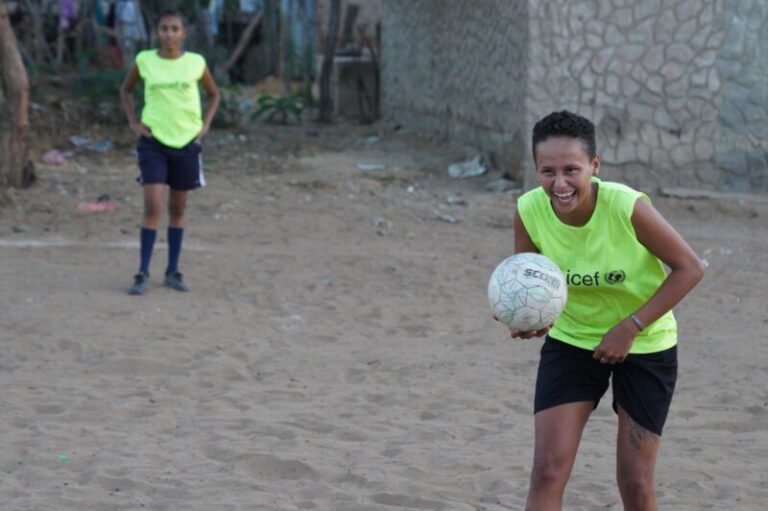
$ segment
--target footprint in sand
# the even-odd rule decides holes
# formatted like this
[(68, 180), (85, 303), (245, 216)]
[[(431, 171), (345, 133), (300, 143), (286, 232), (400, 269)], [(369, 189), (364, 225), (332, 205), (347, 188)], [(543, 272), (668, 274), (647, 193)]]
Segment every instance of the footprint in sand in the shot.
[(336, 438), (341, 441), (350, 442), (364, 442), (368, 440), (368, 436), (362, 433), (357, 432), (353, 431), (341, 431), (336, 434)]
[(285, 460), (274, 456), (262, 454), (252, 454), (244, 457), (244, 460), (238, 463), (238, 467), (255, 479), (262, 481), (268, 481), (314, 479), (318, 477), (317, 471), (309, 465), (298, 460)]
[(65, 407), (61, 405), (55, 404), (42, 404), (36, 405), (34, 407), (35, 412), (41, 414), (59, 414), (65, 412)]
[(402, 508), (439, 511), (452, 509), (456, 509), (453, 503), (449, 505), (443, 502), (418, 498), (404, 495), (382, 493), (371, 496), (371, 500), (376, 503), (384, 505)]

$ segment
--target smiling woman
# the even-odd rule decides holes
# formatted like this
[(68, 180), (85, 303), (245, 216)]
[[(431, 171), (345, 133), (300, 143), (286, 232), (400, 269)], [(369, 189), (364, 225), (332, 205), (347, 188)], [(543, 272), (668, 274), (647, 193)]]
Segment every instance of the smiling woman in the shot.
[(536, 164), (538, 181), (551, 200), (553, 209), (560, 220), (569, 225), (577, 226), (584, 225), (589, 219), (594, 209), (597, 192), (597, 184), (592, 182), (592, 178), (598, 175), (600, 167), (600, 157), (595, 154), (590, 155), (586, 144), (582, 140), (566, 137), (558, 136), (544, 139), (535, 146), (534, 157)]
[[(651, 205), (648, 196), (619, 183), (604, 182), (599, 179), (600, 159), (596, 151), (595, 127), (588, 119), (567, 111), (552, 113), (538, 122), (533, 129), (532, 146), (536, 175), (541, 186), (519, 197), (515, 219), (515, 252), (539, 252), (554, 261), (566, 276), (569, 297), (563, 312), (544, 332), (549, 331), (542, 349), (534, 400), (535, 424), (534, 460), (527, 509), (559, 509), (585, 424), (610, 384), (613, 388), (613, 407), (618, 415), (618, 481), (621, 495), (627, 509), (656, 510), (653, 478), (658, 447), (677, 378), (677, 325), (671, 309), (690, 292), (703, 276), (703, 263), (669, 223)], [(539, 335), (542, 331), (511, 331), (512, 336), (526, 339)], [(664, 263), (672, 270), (666, 275)]]

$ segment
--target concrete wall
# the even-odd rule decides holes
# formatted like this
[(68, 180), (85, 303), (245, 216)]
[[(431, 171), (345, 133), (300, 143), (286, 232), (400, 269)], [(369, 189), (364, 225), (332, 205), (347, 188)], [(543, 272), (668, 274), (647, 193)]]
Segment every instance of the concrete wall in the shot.
[(518, 165), (526, 128), (523, 124), (525, 89), (525, 70), (522, 65), (527, 45), (527, 7), (524, 2), (488, 0), (458, 1), (432, 0), (386, 0), (382, 10), (382, 90), (383, 112), (390, 118), (396, 119), (410, 129), (477, 146), (496, 153), (500, 158)]
[(552, 111), (567, 108), (591, 118), (597, 126), (604, 176), (648, 189), (664, 185), (723, 190), (768, 189), (768, 3), (763, 0), (489, 0), (422, 1), (390, 0), (384, 4), (384, 115), (489, 150), (498, 151), (501, 136), (507, 138), (510, 168), (519, 175), (530, 170), (529, 131), (536, 120)]

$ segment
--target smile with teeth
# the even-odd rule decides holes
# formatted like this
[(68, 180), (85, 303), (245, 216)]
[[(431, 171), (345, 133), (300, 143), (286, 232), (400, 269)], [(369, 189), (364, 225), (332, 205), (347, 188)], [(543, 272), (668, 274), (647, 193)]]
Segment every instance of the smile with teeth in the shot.
[(554, 194), (558, 199), (563, 200), (567, 200), (572, 197), (575, 193), (575, 190), (566, 193), (562, 193), (554, 192)]

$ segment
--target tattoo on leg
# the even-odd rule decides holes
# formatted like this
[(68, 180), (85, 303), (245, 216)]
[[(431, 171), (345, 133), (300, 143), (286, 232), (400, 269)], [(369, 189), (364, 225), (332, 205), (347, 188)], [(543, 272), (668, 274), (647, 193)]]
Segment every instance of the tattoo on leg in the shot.
[(659, 437), (656, 434), (646, 429), (636, 422), (625, 412), (623, 414), (630, 426), (629, 437), (630, 445), (636, 449), (640, 449), (644, 446), (642, 444), (647, 441), (654, 441)]

